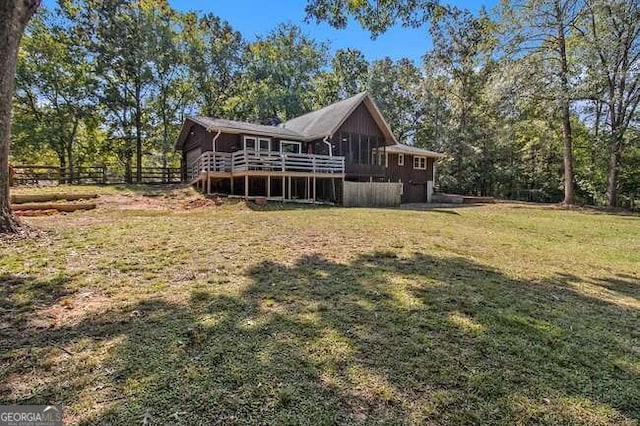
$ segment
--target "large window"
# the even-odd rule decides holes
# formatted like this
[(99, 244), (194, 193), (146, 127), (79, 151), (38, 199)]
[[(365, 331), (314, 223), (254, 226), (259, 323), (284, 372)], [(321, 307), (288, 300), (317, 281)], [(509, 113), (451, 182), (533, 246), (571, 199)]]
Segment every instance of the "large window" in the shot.
[(282, 140), (280, 144), (280, 152), (285, 153), (291, 153), (300, 154), (302, 149), (302, 142), (286, 141)]
[(244, 150), (251, 151), (259, 151), (263, 152), (270, 151), (271, 140), (268, 138), (248, 136), (244, 136)]
[(334, 155), (341, 155), (345, 156), (348, 163), (361, 164), (376, 164), (377, 160), (378, 159), (373, 157), (384, 144), (384, 139), (376, 136), (372, 136), (350, 133), (340, 133), (340, 142), (337, 148), (339, 149), (334, 149)]
[(416, 169), (422, 170), (426, 170), (426, 163), (427, 165), (426, 157), (414, 156), (413, 161), (413, 168)]

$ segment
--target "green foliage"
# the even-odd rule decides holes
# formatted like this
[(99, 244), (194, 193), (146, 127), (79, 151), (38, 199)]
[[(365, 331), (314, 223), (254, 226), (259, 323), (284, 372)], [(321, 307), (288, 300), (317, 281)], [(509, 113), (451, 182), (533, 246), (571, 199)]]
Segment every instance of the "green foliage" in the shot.
[(328, 46), (324, 43), (319, 43), (304, 34), (298, 26), (287, 24), (281, 24), (264, 37), (260, 37), (254, 42), (248, 44), (244, 56), (245, 67), (241, 76), (237, 95), (228, 100), (227, 107), (229, 112), (234, 118), (267, 123), (283, 121), (310, 111), (313, 106), (308, 95), (313, 89), (313, 84), (327, 60)]
[(364, 56), (359, 50), (351, 49), (338, 49), (331, 61), (331, 66), (330, 70), (320, 72), (313, 83), (314, 107), (319, 108), (323, 107), (349, 97), (366, 90), (369, 67), (369, 63)]
[[(331, 56), (328, 44), (311, 38), (295, 25), (283, 24), (249, 42), (227, 22), (214, 15), (174, 11), (165, 0), (60, 0), (57, 10), (43, 12), (30, 23), (19, 59), (13, 126), (12, 161), (23, 163), (58, 163), (64, 166), (104, 164), (130, 171), (138, 164), (158, 166), (179, 165), (172, 148), (185, 116), (196, 114), (274, 124), (367, 90), (371, 93), (400, 142), (441, 151), (448, 156), (437, 165), (437, 184), (444, 191), (543, 201), (561, 201), (563, 186), (563, 101), (569, 100), (576, 198), (578, 202), (601, 204), (611, 200), (611, 182), (619, 193), (620, 203), (631, 207), (640, 186), (637, 165), (640, 86), (638, 78), (640, 35), (637, 5), (630, 0), (562, 0), (559, 22), (554, 1), (501, 2), (494, 15), (438, 6), (433, 1), (355, 1), (309, 0), (307, 7), (308, 18), (343, 28), (352, 17), (375, 36), (395, 25), (428, 25), (434, 44), (418, 65), (406, 58), (394, 61), (387, 57), (369, 62), (358, 49), (339, 49)], [(558, 21), (566, 37), (568, 89), (563, 92), (558, 65)]]
[[(13, 153), (23, 160), (34, 161), (28, 158), (28, 152), (34, 152), (37, 159), (41, 150), (54, 154), (61, 166), (72, 167), (77, 157), (82, 149), (79, 145), (81, 133), (91, 132), (96, 125), (95, 100), (94, 93), (97, 86), (85, 49), (74, 42), (74, 36), (68, 21), (47, 10), (42, 10), (32, 21), (24, 37), (16, 74), (16, 94), (14, 103), (15, 117), (13, 123), (14, 144)], [(46, 154), (40, 158), (47, 159)]]
[(337, 28), (346, 28), (350, 18), (354, 18), (375, 37), (397, 24), (415, 27), (439, 18), (446, 13), (446, 9), (433, 0), (401, 0), (377, 2), (361, 0), (338, 1), (334, 0), (309, 0), (306, 7), (307, 19), (319, 22), (324, 21)]
[(244, 53), (246, 46), (241, 34), (233, 29), (228, 22), (224, 21), (212, 14), (200, 16), (192, 12), (182, 16), (182, 36), (184, 61), (189, 77), (189, 83), (194, 91), (201, 114), (206, 116), (221, 117), (228, 115), (226, 105), (230, 98), (243, 95), (240, 91), (240, 76), (244, 66)]

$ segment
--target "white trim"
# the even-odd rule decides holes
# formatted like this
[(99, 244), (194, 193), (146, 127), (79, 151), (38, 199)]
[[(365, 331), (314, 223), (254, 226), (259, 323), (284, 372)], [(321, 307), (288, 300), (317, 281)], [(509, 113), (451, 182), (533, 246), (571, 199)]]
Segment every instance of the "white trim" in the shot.
[(398, 166), (404, 166), (405, 164), (405, 160), (404, 155), (403, 153), (399, 153), (398, 156)]
[[(252, 150), (258, 152), (267, 152), (271, 151), (272, 145), (272, 139), (268, 137), (260, 136), (248, 135), (244, 135), (243, 140), (243, 151)], [(255, 142), (255, 147), (248, 149), (246, 143), (248, 139), (253, 139)], [(262, 150), (259, 143), (264, 141), (268, 141), (268, 146), (266, 150)]]
[[(420, 170), (426, 170), (427, 168), (427, 157), (423, 156), (414, 156), (413, 159), (413, 169)], [(416, 160), (423, 160), (424, 162), (424, 167), (420, 167), (420, 164), (417, 168), (416, 165)], [(421, 161), (418, 162), (421, 163)]]
[(302, 152), (302, 142), (297, 141), (281, 140), (280, 141), (280, 153), (283, 153), (283, 146), (284, 144), (297, 145), (299, 148), (298, 152), (296, 153), (301, 154)]

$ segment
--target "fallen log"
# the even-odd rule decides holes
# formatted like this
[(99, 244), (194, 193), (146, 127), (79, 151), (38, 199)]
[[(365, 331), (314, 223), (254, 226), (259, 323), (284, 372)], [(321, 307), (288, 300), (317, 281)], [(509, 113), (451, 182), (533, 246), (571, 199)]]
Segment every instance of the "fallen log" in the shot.
[(90, 203), (65, 204), (59, 203), (43, 203), (41, 204), (12, 204), (11, 208), (15, 211), (40, 210), (56, 210), (62, 212), (72, 212), (78, 210), (91, 210), (96, 208), (96, 204)]
[(19, 210), (14, 212), (16, 216), (24, 217), (28, 217), (45, 216), (52, 215), (60, 213), (58, 210)]
[(91, 193), (79, 194), (50, 193), (52, 194), (11, 194), (11, 203), (15, 204), (34, 203), (57, 201), (73, 201), (80, 200), (97, 198), (98, 194)]

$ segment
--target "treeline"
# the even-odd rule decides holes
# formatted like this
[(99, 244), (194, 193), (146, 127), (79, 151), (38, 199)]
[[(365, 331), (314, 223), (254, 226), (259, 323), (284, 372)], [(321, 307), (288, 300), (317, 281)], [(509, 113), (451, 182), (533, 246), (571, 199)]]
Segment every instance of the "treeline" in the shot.
[[(434, 43), (419, 65), (409, 59), (368, 61), (358, 49), (332, 51), (326, 42), (314, 40), (295, 25), (281, 25), (251, 41), (215, 15), (176, 11), (163, 0), (64, 0), (53, 10), (40, 10), (24, 37), (18, 66), (12, 141), (12, 161), (24, 163), (58, 163), (64, 167), (99, 164), (123, 168), (134, 181), (139, 167), (177, 165), (172, 147), (185, 115), (197, 114), (273, 124), (369, 89), (400, 140), (447, 153), (447, 158), (438, 165), (438, 185), (443, 191), (521, 199), (627, 205), (640, 196), (640, 144), (637, 107), (640, 97), (640, 8), (634, 0), (547, 0), (502, 2), (499, 9), (474, 15), (467, 11), (433, 5), (422, 13), (401, 2), (385, 5), (408, 25), (428, 25)], [(340, 26), (342, 21), (331, 22), (321, 1), (309, 2), (308, 15)], [(363, 25), (376, 33), (385, 30), (366, 18)]]

